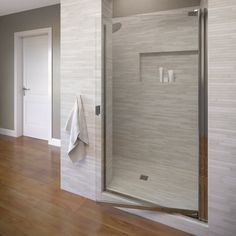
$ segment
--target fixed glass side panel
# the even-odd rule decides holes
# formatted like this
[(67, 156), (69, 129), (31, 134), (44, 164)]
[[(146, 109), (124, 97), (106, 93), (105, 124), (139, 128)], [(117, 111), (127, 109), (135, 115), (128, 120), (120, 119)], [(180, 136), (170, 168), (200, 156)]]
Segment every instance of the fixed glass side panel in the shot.
[(103, 91), (102, 116), (102, 138), (103, 142), (102, 149), (101, 177), (102, 181), (101, 186), (102, 194), (98, 193), (98, 201), (125, 207), (156, 210), (170, 212), (177, 212), (185, 214), (197, 213), (199, 209), (199, 139), (200, 135), (199, 114), (199, 58), (200, 54), (199, 45), (199, 15), (195, 8), (185, 8), (119, 17), (111, 17), (111, 1), (104, 1), (103, 30), (103, 78), (102, 87)]

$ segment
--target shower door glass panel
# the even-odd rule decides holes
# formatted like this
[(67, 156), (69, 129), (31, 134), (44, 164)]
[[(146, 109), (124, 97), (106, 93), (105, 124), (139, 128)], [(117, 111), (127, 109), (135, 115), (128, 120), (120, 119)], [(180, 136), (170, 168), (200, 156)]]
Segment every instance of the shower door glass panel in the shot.
[(104, 137), (105, 141), (104, 152), (104, 191), (116, 194), (117, 199), (110, 201), (116, 203), (124, 203), (124, 199), (131, 199), (130, 201), (139, 205), (160, 206), (172, 209), (178, 209), (198, 211), (199, 191), (199, 98), (199, 27), (197, 14), (188, 14), (194, 9), (177, 9), (161, 12), (157, 12), (114, 18), (105, 22), (104, 41), (105, 57), (104, 92)]

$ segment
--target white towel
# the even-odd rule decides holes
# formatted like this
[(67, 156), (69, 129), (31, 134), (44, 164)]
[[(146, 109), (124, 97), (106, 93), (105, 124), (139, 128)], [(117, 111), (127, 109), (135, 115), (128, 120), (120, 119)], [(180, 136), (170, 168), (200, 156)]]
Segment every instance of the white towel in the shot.
[(68, 120), (66, 124), (66, 128), (65, 128), (70, 134), (70, 138), (68, 150), (68, 154), (70, 158), (74, 163), (79, 161), (86, 157), (86, 153), (85, 146), (89, 144), (87, 129), (86, 121), (85, 118), (83, 104), (82, 98), (81, 94), (78, 98), (77, 96), (76, 99), (73, 109), (70, 114)]

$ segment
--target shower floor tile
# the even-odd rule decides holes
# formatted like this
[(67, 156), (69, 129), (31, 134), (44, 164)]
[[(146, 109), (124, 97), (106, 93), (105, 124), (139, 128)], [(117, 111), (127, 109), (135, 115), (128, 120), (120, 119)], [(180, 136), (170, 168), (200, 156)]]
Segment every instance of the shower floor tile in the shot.
[[(107, 187), (110, 190), (145, 201), (166, 207), (173, 208), (194, 210), (198, 210), (198, 183), (195, 183), (196, 178), (191, 171), (165, 165), (161, 165), (157, 163), (149, 162), (145, 159), (141, 160), (121, 157), (122, 156), (113, 156), (113, 175), (111, 180)], [(140, 179), (141, 175), (145, 177), (148, 176), (147, 180)]]

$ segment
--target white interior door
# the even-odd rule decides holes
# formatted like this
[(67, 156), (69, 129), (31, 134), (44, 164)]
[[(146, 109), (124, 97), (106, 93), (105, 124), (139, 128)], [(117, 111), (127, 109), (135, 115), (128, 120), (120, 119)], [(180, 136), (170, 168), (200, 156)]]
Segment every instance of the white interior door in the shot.
[(24, 37), (23, 40), (23, 94), (23, 135), (36, 138), (47, 140), (49, 139), (50, 131), (50, 90), (49, 67), (49, 58), (48, 35), (38, 35), (40, 36)]

